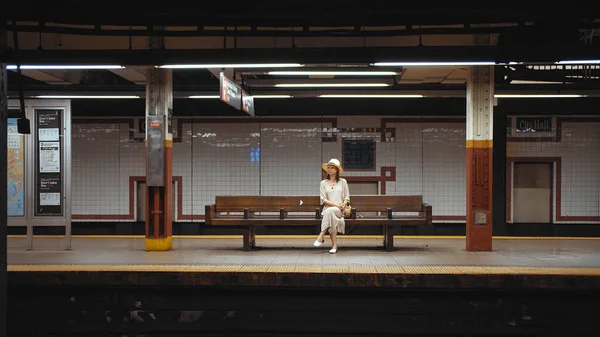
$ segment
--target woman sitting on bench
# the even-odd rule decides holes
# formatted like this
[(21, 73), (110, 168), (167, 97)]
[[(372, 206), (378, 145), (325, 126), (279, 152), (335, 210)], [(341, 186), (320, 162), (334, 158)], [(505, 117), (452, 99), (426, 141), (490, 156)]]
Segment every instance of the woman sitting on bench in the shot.
[(343, 173), (343, 169), (340, 164), (339, 160), (332, 158), (326, 163), (322, 163), (322, 169), (327, 172), (327, 176), (320, 184), (320, 201), (323, 206), (321, 227), (321, 231), (318, 237), (314, 243), (314, 246), (318, 247), (322, 245), (324, 241), (324, 235), (328, 230), (332, 241), (332, 247), (329, 253), (334, 254), (337, 252), (337, 242), (336, 237), (337, 233), (345, 234), (344, 209), (350, 202), (350, 195), (347, 181), (339, 176)]

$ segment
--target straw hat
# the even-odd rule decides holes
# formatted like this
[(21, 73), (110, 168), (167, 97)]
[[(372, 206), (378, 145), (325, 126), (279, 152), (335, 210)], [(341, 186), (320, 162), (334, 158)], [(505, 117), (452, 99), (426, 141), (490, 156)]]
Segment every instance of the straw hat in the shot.
[(327, 166), (330, 165), (337, 167), (338, 170), (340, 175), (343, 174), (343, 168), (342, 168), (339, 160), (334, 158), (332, 158), (327, 162), (322, 164), (322, 169), (326, 171), (327, 171)]

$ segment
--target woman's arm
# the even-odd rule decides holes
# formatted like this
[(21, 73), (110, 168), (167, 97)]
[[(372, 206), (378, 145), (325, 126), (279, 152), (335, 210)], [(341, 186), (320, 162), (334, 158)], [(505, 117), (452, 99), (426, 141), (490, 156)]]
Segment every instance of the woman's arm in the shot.
[(342, 190), (343, 205), (344, 207), (350, 203), (350, 194), (348, 185), (346, 180), (342, 178), (343, 180), (343, 192)]

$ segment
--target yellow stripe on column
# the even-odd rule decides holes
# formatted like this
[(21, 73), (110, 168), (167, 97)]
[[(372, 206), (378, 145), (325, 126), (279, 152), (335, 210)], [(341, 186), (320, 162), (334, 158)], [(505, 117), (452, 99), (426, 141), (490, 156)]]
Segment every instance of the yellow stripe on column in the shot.
[(173, 141), (171, 140), (165, 140), (165, 147), (168, 148), (172, 148), (173, 146)]
[(493, 146), (493, 140), (467, 140), (466, 145), (467, 148), (492, 148)]
[(171, 250), (172, 248), (172, 237), (170, 236), (166, 238), (146, 238), (145, 241), (145, 246), (147, 251), (164, 251)]

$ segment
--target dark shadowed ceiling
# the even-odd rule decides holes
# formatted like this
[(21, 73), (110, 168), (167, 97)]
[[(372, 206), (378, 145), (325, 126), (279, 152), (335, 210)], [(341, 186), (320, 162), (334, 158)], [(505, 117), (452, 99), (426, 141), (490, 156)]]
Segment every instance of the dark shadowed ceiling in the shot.
[[(451, 2), (436, 5), (414, 2), (408, 7), (397, 1), (273, 1), (233, 1), (199, 2), (194, 8), (175, 1), (163, 2), (157, 7), (134, 1), (111, 6), (107, 3), (74, 2), (70, 4), (30, 1), (19, 1), (3, 12), (8, 46), (2, 53), (2, 59), (10, 65), (118, 64), (126, 67), (122, 69), (34, 69), (8, 70), (9, 97), (17, 96), (21, 88), (25, 95), (62, 94), (132, 94), (145, 96), (146, 67), (169, 64), (303, 63), (303, 70), (327, 71), (338, 70), (389, 70), (395, 74), (374, 76), (339, 76), (273, 75), (268, 72), (300, 69), (232, 68), (173, 69), (173, 91), (178, 100), (193, 95), (215, 95), (219, 89), (219, 72), (223, 71), (252, 95), (289, 94), (298, 99), (272, 100), (262, 105), (292, 111), (289, 106), (304, 104), (322, 94), (363, 94), (420, 93), (438, 99), (446, 97), (464, 99), (469, 65), (419, 66), (412, 65), (373, 67), (374, 62), (399, 61), (490, 61), (503, 64), (494, 66), (495, 90), (499, 92), (584, 92), (594, 96), (600, 88), (600, 64), (555, 64), (565, 60), (591, 60), (600, 58), (600, 13), (583, 6), (546, 6), (523, 8), (501, 5), (462, 5)], [(291, 85), (325, 85), (342, 83), (381, 85), (366, 87), (285, 87)], [(197, 101), (184, 106), (212, 105)], [(349, 109), (362, 106), (350, 103)]]

